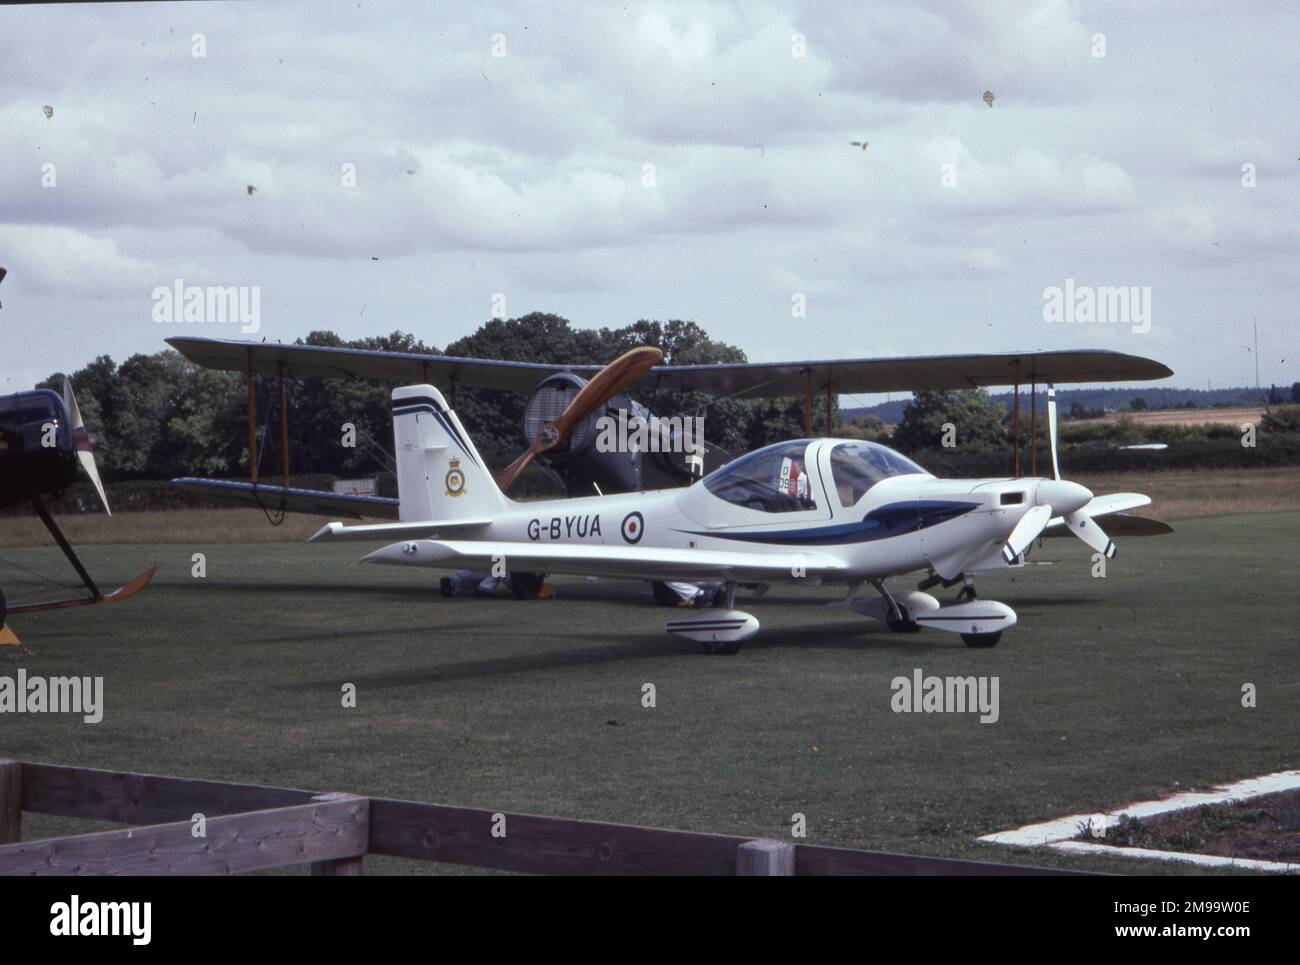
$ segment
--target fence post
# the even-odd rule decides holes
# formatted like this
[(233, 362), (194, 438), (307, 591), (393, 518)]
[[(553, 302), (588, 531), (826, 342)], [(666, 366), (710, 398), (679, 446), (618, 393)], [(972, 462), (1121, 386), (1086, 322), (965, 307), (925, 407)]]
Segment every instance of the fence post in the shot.
[(755, 839), (743, 843), (739, 846), (737, 854), (737, 875), (774, 876), (793, 876), (795, 872), (795, 844), (771, 839)]
[[(357, 856), (352, 858), (336, 859), (310, 863), (310, 876), (363, 876), (363, 856)], [(323, 802), (352, 799), (358, 796), (342, 792), (331, 792), (314, 795), (311, 800), (315, 802)]]
[(22, 815), (21, 784), (22, 766), (21, 762), (7, 759), (0, 759), (0, 845), (18, 842), (21, 838), (21, 819)]

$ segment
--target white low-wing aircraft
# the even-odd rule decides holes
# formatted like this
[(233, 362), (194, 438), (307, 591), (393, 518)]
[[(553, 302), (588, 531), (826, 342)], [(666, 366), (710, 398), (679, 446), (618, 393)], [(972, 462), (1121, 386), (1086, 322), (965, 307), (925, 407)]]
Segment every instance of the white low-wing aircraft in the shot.
[[(736, 584), (794, 582), (848, 585), (846, 606), (904, 633), (927, 627), (957, 633), (970, 647), (991, 647), (1018, 618), (1008, 605), (974, 596), (973, 575), (1018, 564), (1036, 537), (1055, 528), (1069, 531), (1109, 558), (1115, 546), (1094, 518), (1148, 505), (1150, 498), (1136, 494), (1094, 495), (1081, 485), (1061, 480), (1056, 464), (1056, 404), (1049, 390), (1049, 424), (1054, 478), (940, 480), (899, 453), (876, 443), (828, 438), (795, 440), (771, 445), (730, 462), (686, 489), (518, 503), (503, 494), (461, 423), (438, 389), (428, 384), (399, 387), (392, 392), (400, 522), (346, 526), (332, 521), (311, 539), (392, 541), (364, 558), (371, 563), (488, 570), (494, 565), (541, 572), (664, 580), (719, 580), (726, 586), (719, 607), (667, 623), (668, 632), (701, 642), (709, 653), (733, 653), (760, 628), (757, 618), (735, 609)], [(890, 593), (884, 579), (920, 571), (928, 574), (921, 587), (965, 583), (958, 605), (944, 606), (927, 592)], [(1170, 531), (1162, 522), (1116, 515), (1115, 530), (1144, 535)], [(858, 596), (865, 583), (878, 595)]]

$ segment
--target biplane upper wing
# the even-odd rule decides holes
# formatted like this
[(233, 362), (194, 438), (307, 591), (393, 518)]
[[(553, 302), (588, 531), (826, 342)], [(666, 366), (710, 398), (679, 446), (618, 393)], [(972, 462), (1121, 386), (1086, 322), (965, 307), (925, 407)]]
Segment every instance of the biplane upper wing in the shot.
[[(946, 390), (1036, 382), (1062, 384), (1155, 380), (1173, 376), (1168, 366), (1143, 357), (1107, 350), (1071, 350), (1027, 353), (979, 354), (651, 367), (638, 383), (640, 387), (661, 387), (758, 398), (797, 396), (827, 388), (840, 393)], [(560, 365), (289, 344), (257, 343), (183, 336), (166, 341), (194, 364), (213, 369), (245, 371), (251, 362), (253, 370), (310, 377), (371, 379), (411, 384), (456, 382), (465, 387), (531, 392), (543, 378), (564, 370), (588, 378), (601, 370), (599, 365)]]
[(343, 516), (354, 519), (373, 518), (398, 519), (398, 500), (394, 498), (353, 494), (346, 494), (239, 481), (186, 477), (172, 480), (173, 484), (184, 488), (202, 499), (221, 504), (259, 507), (274, 512), (283, 511), (328, 516)]

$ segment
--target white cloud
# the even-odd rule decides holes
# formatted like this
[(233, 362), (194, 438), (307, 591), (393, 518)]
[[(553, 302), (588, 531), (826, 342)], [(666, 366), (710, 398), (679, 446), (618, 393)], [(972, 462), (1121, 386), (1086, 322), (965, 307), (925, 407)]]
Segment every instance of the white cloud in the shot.
[[(1284, 6), (1260, 16), (1202, 7), (1170, 12), (1046, 3), (727, 4), (684, 0), (623, 7), (481, 4), (452, 13), (413, 3), (154, 4), (10, 9), (0, 43), (0, 259), (12, 271), (1, 293), (7, 317), (20, 291), (40, 300), (43, 331), (18, 348), (0, 325), (0, 353), (28, 379), (67, 363), (68, 337), (92, 296), (103, 319), (138, 319), (140, 292), (179, 276), (198, 284), (260, 284), (272, 338), (330, 326), (352, 336), (405, 327), (444, 344), (483, 321), (491, 293), (508, 289), (511, 311), (554, 310), (589, 324), (618, 324), (644, 316), (687, 315), (757, 357), (959, 351), (973, 338), (1005, 347), (1067, 336), (1031, 327), (1043, 287), (1069, 276), (1112, 284), (1161, 282), (1166, 324), (1188, 335), (1160, 347), (1179, 371), (1214, 373), (1195, 350), (1197, 331), (1244, 312), (1282, 319), (1300, 293), (1293, 267), (1300, 244), (1300, 169), (1289, 150), (1295, 20)], [(157, 350), (157, 331), (131, 322), (104, 323), (97, 337), (74, 340), (86, 356)], [(788, 296), (806, 290), (816, 311), (792, 340)], [(1258, 188), (1241, 187), (1240, 163), (1258, 164)], [(41, 164), (56, 163), (58, 187), (41, 187)], [(193, 32), (206, 33), (207, 58), (190, 56)], [(1090, 56), (1095, 31), (1107, 33), (1107, 58)], [(356, 164), (357, 188), (342, 187), (340, 166)], [(504, 34), (507, 57), (491, 56), (495, 33)], [(793, 56), (793, 34), (806, 36), (806, 57)], [(654, 187), (642, 184), (644, 165), (654, 165)], [(957, 185), (941, 183), (950, 162)]]
[(114, 239), (62, 226), (0, 224), (0, 247), (11, 275), (7, 290), (28, 295), (54, 295), (72, 298), (138, 294), (149, 281), (154, 268), (149, 263), (123, 253)]

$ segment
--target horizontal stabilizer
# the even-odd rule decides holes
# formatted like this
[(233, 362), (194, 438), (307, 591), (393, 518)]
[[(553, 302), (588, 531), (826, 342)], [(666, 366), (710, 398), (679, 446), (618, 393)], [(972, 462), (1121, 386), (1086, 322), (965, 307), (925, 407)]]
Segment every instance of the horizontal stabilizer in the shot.
[(346, 526), (337, 522), (331, 522), (309, 538), (307, 542), (354, 541), (381, 541), (399, 539), (421, 539), (444, 533), (454, 533), (458, 531), (479, 529), (490, 524), (491, 519), (461, 519), (453, 521), (427, 521), (369, 524)]
[(172, 483), (205, 500), (222, 504), (257, 507), (276, 512), (282, 511), (325, 516), (342, 516), (355, 519), (369, 518), (398, 519), (398, 500), (393, 498), (338, 493), (239, 481), (185, 477), (172, 480)]

